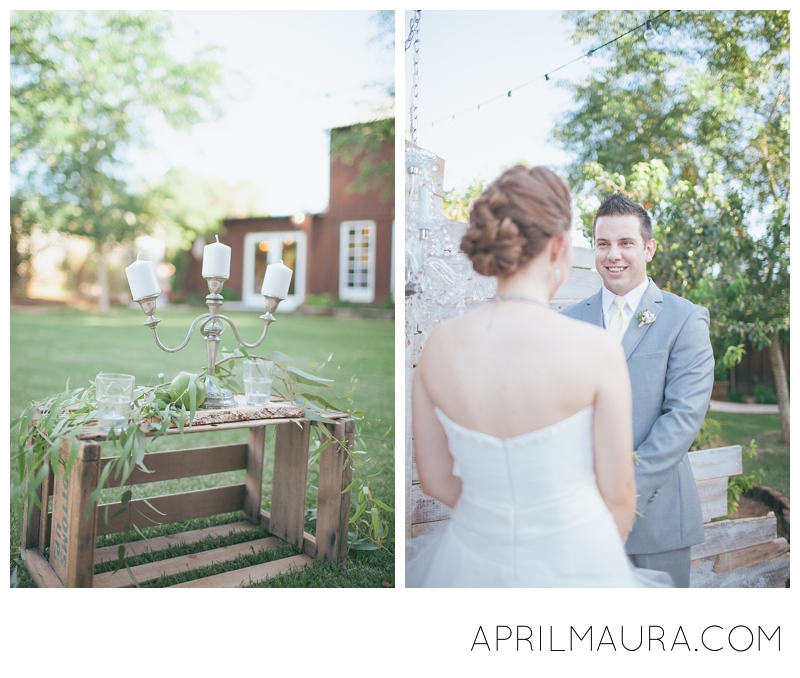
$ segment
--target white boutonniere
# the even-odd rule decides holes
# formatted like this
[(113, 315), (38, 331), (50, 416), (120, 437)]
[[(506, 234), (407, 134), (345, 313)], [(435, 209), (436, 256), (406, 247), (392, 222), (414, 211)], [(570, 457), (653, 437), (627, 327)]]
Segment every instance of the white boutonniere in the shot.
[(639, 322), (638, 329), (645, 325), (651, 324), (655, 321), (656, 317), (653, 313), (648, 310), (644, 310), (635, 316)]

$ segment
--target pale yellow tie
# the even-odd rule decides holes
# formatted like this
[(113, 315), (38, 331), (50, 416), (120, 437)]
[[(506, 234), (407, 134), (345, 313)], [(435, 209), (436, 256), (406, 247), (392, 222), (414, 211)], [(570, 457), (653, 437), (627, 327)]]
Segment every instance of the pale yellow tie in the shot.
[(617, 311), (611, 319), (608, 329), (611, 334), (621, 342), (627, 328), (628, 323), (624, 309), (627, 303), (624, 297), (620, 296), (615, 296), (613, 303), (617, 307)]

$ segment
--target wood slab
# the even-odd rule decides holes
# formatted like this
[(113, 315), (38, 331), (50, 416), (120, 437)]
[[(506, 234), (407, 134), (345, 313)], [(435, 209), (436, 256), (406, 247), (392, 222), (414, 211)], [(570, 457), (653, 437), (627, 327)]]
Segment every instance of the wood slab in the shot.
[(777, 558), (756, 563), (740, 568), (719, 573), (714, 573), (715, 558), (712, 557), (693, 564), (691, 572), (691, 588), (785, 588), (789, 575), (789, 553), (785, 553)]
[[(317, 555), (316, 537), (304, 531), (303, 534), (303, 543), (302, 547), (304, 552), (312, 558)], [(270, 525), (271, 517), (270, 512), (265, 509), (260, 510), (259, 525), (268, 530), (270, 529)]]
[(414, 484), (411, 491), (412, 499), (412, 524), (416, 524), (446, 519), (450, 517), (450, 510), (447, 506), (425, 494), (422, 490), (420, 484)]
[[(118, 515), (113, 516), (123, 505), (119, 502), (99, 506), (98, 510), (97, 535), (105, 535), (132, 529), (135, 524), (140, 529), (157, 525), (183, 521), (241, 510), (244, 504), (245, 484), (238, 484), (190, 491), (147, 498), (147, 501), (161, 513), (156, 512), (142, 499), (134, 499), (128, 503), (124, 512)], [(108, 506), (108, 521), (104, 520)]]
[[(246, 469), (247, 465), (248, 445), (244, 443), (146, 453), (143, 462), (150, 473), (135, 468), (126, 483), (135, 485)], [(108, 477), (105, 487), (117, 487), (121, 485), (121, 477), (115, 477), (112, 472)], [(104, 457), (101, 461), (101, 469), (115, 461), (118, 457)]]
[[(77, 456), (68, 479), (63, 477), (56, 477), (54, 484), (51, 539), (50, 544), (50, 565), (61, 581), (68, 587), (92, 587), (97, 508), (89, 509), (89, 498), (98, 485), (101, 451), (101, 445), (92, 442), (80, 444)], [(71, 439), (62, 439), (60, 445), (60, 462), (65, 469), (71, 450)]]
[(691, 554), (692, 560), (697, 560), (729, 551), (769, 542), (777, 537), (777, 522), (773, 512), (765, 516), (713, 522), (705, 525), (705, 542), (691, 547)]
[(742, 458), (740, 445), (734, 445), (691, 452), (687, 454), (696, 481), (738, 475), (742, 473)]
[(708, 523), (715, 518), (724, 517), (728, 515), (727, 493), (728, 477), (721, 477), (697, 481), (696, 484), (701, 505), (702, 517), (704, 523)]
[(64, 585), (55, 572), (46, 558), (35, 548), (27, 549), (23, 548), (20, 553), (26, 568), (38, 588), (63, 588)]
[(347, 554), (348, 544), (348, 530), (350, 510), (350, 491), (343, 492), (351, 484), (352, 474), (352, 466), (348, 451), (352, 451), (354, 443), (355, 423), (353, 419), (347, 419), (333, 424), (326, 424), (325, 428), (331, 436), (331, 443), (320, 452), (316, 534), (317, 549), (316, 559), (342, 564)]
[(411, 533), (411, 537), (416, 537), (426, 533), (443, 525), (449, 521), (446, 520), (439, 521), (435, 521), (423, 523), (416, 524), (412, 525)]
[[(282, 419), (295, 419), (302, 418), (304, 414), (303, 408), (287, 401), (278, 401), (272, 402), (265, 406), (247, 406), (243, 394), (235, 394), (237, 405), (229, 408), (211, 409), (198, 409), (191, 424), (188, 423), (189, 416), (187, 412), (184, 427), (184, 432), (196, 432), (210, 426), (213, 431), (222, 424), (236, 424), (240, 425), (245, 422), (254, 422)], [(102, 441), (108, 439), (108, 432), (96, 426), (86, 426), (77, 437), (81, 440), (89, 440)], [(149, 425), (162, 423), (157, 419), (151, 419), (142, 423), (140, 427), (147, 434), (152, 436), (154, 432), (149, 430)], [(179, 432), (177, 425), (171, 424), (168, 430), (171, 434)], [(255, 422), (254, 426), (262, 425)]]
[[(256, 551), (274, 548), (280, 544), (280, 540), (274, 536), (197, 553), (140, 565), (130, 568), (136, 581), (140, 584), (157, 579), (163, 575), (168, 576), (183, 573), (220, 562), (232, 560), (238, 556), (252, 553), (254, 548)], [(114, 573), (95, 574), (93, 588), (118, 588), (132, 585), (131, 578), (126, 568)]]
[(235, 588), (272, 577), (278, 574), (294, 571), (300, 571), (313, 562), (313, 558), (305, 554), (295, 556), (219, 574), (174, 585), (170, 588)]
[(289, 543), (302, 548), (305, 517), (309, 448), (310, 426), (309, 422), (281, 424), (276, 430), (272, 483), (270, 532)]
[[(174, 546), (194, 543), (210, 537), (223, 537), (235, 533), (251, 531), (257, 528), (245, 521), (220, 525), (142, 540), (124, 543), (127, 558), (149, 552), (156, 552)], [(95, 564), (118, 560), (118, 551), (119, 545), (114, 545), (95, 549)]]

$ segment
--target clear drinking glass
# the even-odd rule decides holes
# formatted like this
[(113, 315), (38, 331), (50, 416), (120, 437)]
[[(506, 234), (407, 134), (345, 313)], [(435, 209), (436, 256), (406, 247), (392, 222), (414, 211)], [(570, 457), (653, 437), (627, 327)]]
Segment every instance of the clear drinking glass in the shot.
[(118, 432), (126, 428), (133, 398), (135, 376), (131, 375), (114, 373), (101, 373), (96, 376), (96, 391), (98, 407), (98, 427), (108, 431), (112, 429)]
[(247, 405), (256, 406), (263, 406), (268, 404), (270, 400), (274, 369), (274, 362), (267, 360), (246, 360), (244, 363), (244, 381), (245, 397)]

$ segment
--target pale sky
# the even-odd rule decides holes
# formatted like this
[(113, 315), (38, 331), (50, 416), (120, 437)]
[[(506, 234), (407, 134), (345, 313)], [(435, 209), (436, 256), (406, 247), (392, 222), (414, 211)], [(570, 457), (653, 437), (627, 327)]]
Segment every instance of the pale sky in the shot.
[[(561, 21), (561, 12), (533, 10), (523, 11), (443, 11), (423, 10), (421, 14), (419, 62), (419, 94), (417, 144), (445, 159), (444, 189), (465, 188), (475, 179), (491, 180), (519, 160), (531, 165), (545, 165), (558, 172), (570, 157), (549, 139), (557, 118), (569, 110), (572, 104), (571, 95), (554, 84), (559, 80), (579, 81), (589, 73), (591, 66), (585, 58), (559, 69), (586, 52), (569, 40), (570, 25)], [(409, 138), (413, 75), (413, 46), (405, 52), (404, 110), (402, 114), (406, 138)], [(574, 244), (588, 246), (584, 238), (574, 229)], [(404, 15), (404, 33), (408, 36), (411, 11)], [(548, 82), (543, 75), (558, 68)]]
[(217, 121), (198, 125), (189, 133), (180, 133), (160, 124), (152, 128), (149, 141), (154, 150), (134, 156), (137, 173), (149, 179), (158, 179), (171, 167), (181, 166), (227, 183), (250, 182), (260, 190), (260, 213), (274, 216), (323, 211), (329, 200), (329, 128), (377, 118), (376, 110), (388, 100), (384, 84), (393, 81), (394, 52), (371, 40), (378, 34), (372, 11), (175, 11), (172, 50), (185, 59), (202, 46), (212, 43), (222, 48), (216, 59), (226, 66), (226, 82), (233, 95), (224, 102), (224, 116)]
[[(542, 79), (513, 92), (510, 98), (505, 94), (580, 56), (582, 51), (568, 39), (569, 25), (560, 20), (560, 12), (540, 11), (441, 11), (423, 10), (420, 23), (418, 145), (445, 159), (445, 189), (465, 187), (475, 178), (492, 179), (505, 167), (519, 160), (550, 166), (554, 169), (568, 161), (568, 156), (548, 141), (556, 117), (568, 110), (572, 100), (565, 91)], [(556, 72), (550, 80), (567, 79), (576, 81), (588, 74), (589, 66), (584, 59)], [(406, 52), (405, 92), (409, 105), (413, 71), (412, 48)], [(499, 95), (498, 100), (482, 105), (480, 109), (458, 114)], [(406, 11), (404, 21), (406, 34), (411, 13)], [(409, 130), (408, 113), (404, 111), (404, 129)]]

